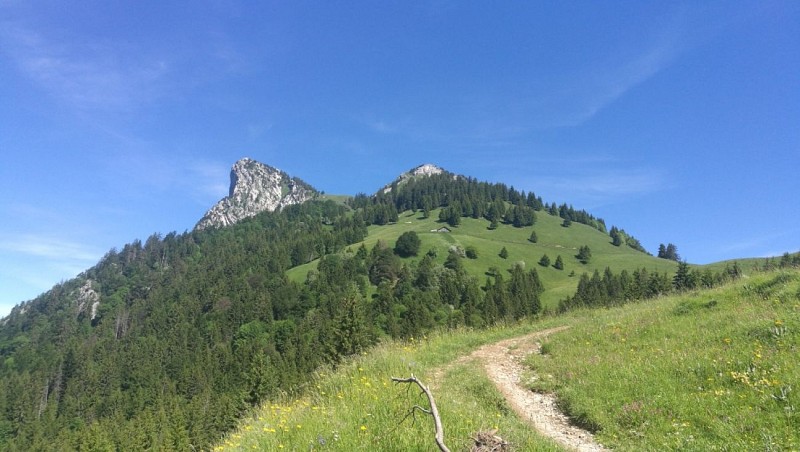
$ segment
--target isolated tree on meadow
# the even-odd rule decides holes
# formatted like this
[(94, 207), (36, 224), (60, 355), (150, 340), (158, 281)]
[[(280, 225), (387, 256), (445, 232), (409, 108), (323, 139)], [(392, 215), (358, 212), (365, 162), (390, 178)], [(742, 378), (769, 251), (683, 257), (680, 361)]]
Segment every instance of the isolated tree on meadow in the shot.
[(551, 262), (549, 256), (546, 254), (544, 254), (539, 261), (539, 264), (544, 267), (549, 267)]
[(582, 262), (583, 264), (587, 264), (591, 259), (592, 255), (590, 248), (586, 245), (579, 247), (579, 251), (576, 256), (578, 260)]
[(536, 243), (538, 242), (538, 238), (536, 232), (534, 231), (532, 231), (530, 235), (528, 240), (532, 243)]
[(676, 291), (682, 291), (686, 290), (693, 289), (695, 284), (688, 265), (685, 261), (679, 261), (678, 266), (676, 273), (673, 278), (673, 285)]
[(612, 239), (612, 244), (615, 246), (621, 246), (624, 242), (624, 238), (622, 234), (619, 229), (615, 226), (612, 226), (612, 227), (610, 231), (610, 236)]
[(553, 266), (557, 269), (559, 270), (563, 270), (564, 268), (564, 263), (562, 258), (561, 255), (558, 255)]
[(508, 258), (509, 254), (508, 251), (504, 245), (499, 254), (500, 257), (504, 259)]
[(407, 231), (400, 235), (396, 242), (394, 250), (395, 254), (404, 257), (416, 256), (420, 248), (421, 242), (416, 232), (412, 231)]
[(677, 246), (671, 243), (665, 246), (663, 243), (659, 245), (658, 257), (664, 259), (679, 261), (680, 257), (677, 251)]

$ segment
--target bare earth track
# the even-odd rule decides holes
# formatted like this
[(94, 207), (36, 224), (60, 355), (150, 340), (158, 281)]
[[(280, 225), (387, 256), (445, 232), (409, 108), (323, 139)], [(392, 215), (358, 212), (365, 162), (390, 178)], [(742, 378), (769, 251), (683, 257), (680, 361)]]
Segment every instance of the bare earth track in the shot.
[(566, 448), (581, 451), (599, 451), (605, 449), (595, 441), (592, 433), (572, 424), (567, 416), (558, 409), (554, 395), (537, 393), (525, 388), (521, 383), (523, 368), (520, 361), (532, 353), (540, 353), (541, 347), (540, 341), (551, 334), (567, 329), (567, 326), (548, 329), (482, 346), (469, 355), (462, 356), (444, 367), (436, 370), (432, 376), (432, 387), (438, 386), (444, 375), (450, 368), (476, 359), (482, 364), (489, 378), (503, 395), (516, 414), (530, 424), (541, 434), (550, 438)]

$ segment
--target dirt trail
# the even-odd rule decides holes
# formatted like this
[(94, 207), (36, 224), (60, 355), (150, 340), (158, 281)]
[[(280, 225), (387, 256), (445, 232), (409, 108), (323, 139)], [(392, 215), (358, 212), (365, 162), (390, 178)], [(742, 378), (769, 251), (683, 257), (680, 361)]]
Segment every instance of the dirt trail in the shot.
[(435, 388), (442, 380), (445, 373), (454, 366), (478, 359), (484, 367), (489, 378), (504, 396), (514, 411), (523, 419), (534, 427), (537, 431), (569, 449), (581, 451), (599, 451), (605, 449), (595, 441), (591, 433), (570, 423), (569, 418), (557, 409), (554, 395), (536, 393), (524, 387), (521, 383), (523, 367), (520, 363), (525, 357), (533, 353), (540, 353), (541, 345), (540, 341), (551, 334), (568, 329), (567, 325), (544, 330), (523, 336), (509, 339), (480, 347), (472, 353), (461, 357), (434, 372), (431, 377), (431, 386)]

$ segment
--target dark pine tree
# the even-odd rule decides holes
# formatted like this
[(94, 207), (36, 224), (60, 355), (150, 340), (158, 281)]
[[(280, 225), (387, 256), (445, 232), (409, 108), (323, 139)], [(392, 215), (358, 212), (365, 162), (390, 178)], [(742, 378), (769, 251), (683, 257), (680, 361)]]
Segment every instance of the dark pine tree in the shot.
[(541, 258), (538, 263), (542, 266), (545, 267), (549, 267), (551, 262), (549, 256), (546, 254), (544, 254)]

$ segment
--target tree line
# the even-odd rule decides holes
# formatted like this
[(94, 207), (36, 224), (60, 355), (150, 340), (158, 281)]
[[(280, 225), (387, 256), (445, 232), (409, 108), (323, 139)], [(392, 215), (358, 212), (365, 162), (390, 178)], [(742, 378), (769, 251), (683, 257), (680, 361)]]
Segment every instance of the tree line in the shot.
[(439, 219), (457, 227), (461, 218), (470, 217), (475, 219), (484, 218), (496, 227), (499, 221), (519, 228), (535, 224), (537, 212), (543, 212), (571, 221), (588, 225), (605, 233), (606, 227), (604, 220), (595, 217), (584, 210), (578, 210), (567, 204), (546, 203), (532, 192), (518, 191), (514, 187), (499, 183), (482, 182), (470, 177), (458, 176), (447, 172), (440, 174), (406, 180), (401, 183), (396, 182), (372, 196), (361, 193), (350, 199), (349, 205), (362, 213), (364, 220), (369, 224), (383, 225), (397, 220), (399, 212), (410, 210), (422, 212), (424, 217), (428, 217), (433, 210), (440, 209)]
[(680, 261), (676, 272), (671, 278), (668, 273), (650, 272), (646, 268), (637, 269), (630, 273), (624, 269), (617, 275), (608, 266), (602, 274), (596, 269), (591, 276), (587, 273), (583, 273), (580, 277), (575, 294), (559, 302), (558, 311), (563, 313), (572, 309), (583, 307), (609, 307), (635, 301), (649, 299), (670, 293), (702, 288), (711, 288), (740, 277), (742, 273), (740, 266), (735, 262), (719, 272), (713, 272), (709, 269), (691, 269), (687, 263)]

